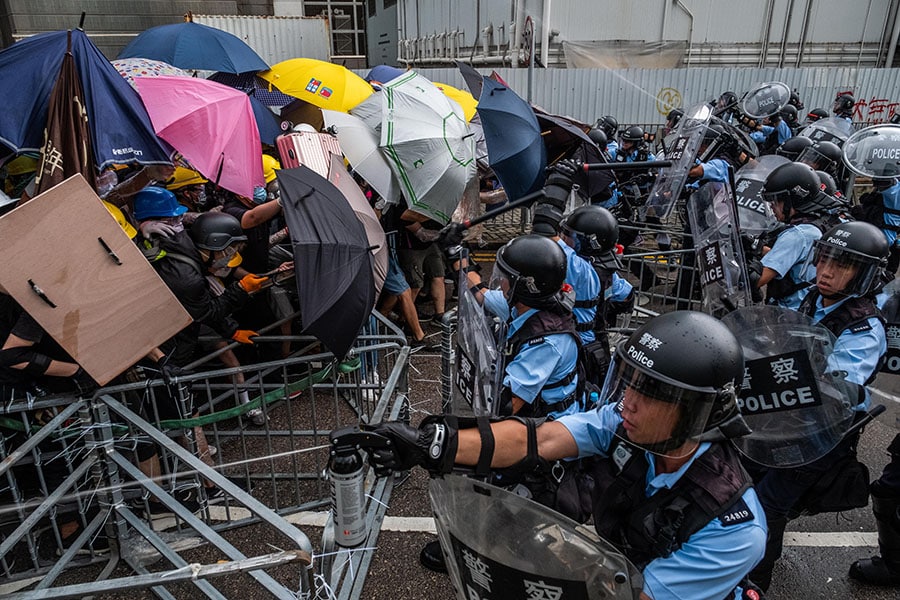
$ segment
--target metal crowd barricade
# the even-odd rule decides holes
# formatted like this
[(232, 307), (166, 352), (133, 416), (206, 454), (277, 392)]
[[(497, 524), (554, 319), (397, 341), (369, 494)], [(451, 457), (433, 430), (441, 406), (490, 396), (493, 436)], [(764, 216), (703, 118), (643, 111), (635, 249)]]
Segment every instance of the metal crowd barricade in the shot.
[[(368, 540), (361, 550), (336, 549), (327, 523), (321, 538), (321, 552), (314, 551), (310, 538), (298, 525), (308, 511), (329, 508), (331, 491), (325, 476), (329, 455), (329, 431), (352, 422), (375, 422), (400, 416), (407, 402), (409, 349), (404, 334), (375, 312), (346, 359), (338, 363), (330, 353), (315, 351), (315, 339), (297, 336), (301, 352), (286, 359), (194, 373), (169, 380), (143, 379), (102, 388), (91, 398), (24, 398), (0, 407), (0, 504), (0, 594), (12, 592), (11, 598), (79, 597), (112, 589), (150, 588), (159, 597), (227, 597), (211, 583), (217, 578), (261, 586), (277, 598), (359, 597), (392, 487), (391, 481), (366, 473)], [(73, 567), (92, 567), (87, 583), (58, 585), (59, 576)], [(158, 403), (167, 402), (180, 409), (180, 419), (159, 419)], [(198, 455), (200, 429), (217, 451), (212, 457)], [(245, 415), (258, 407), (268, 416), (264, 426), (252, 426)], [(260, 336), (255, 343), (282, 342), (283, 336)], [(109, 579), (124, 566), (130, 575)], [(244, 390), (251, 399), (246, 405), (239, 400)], [(146, 514), (153, 499), (158, 514)], [(61, 531), (76, 530), (64, 541)], [(246, 526), (253, 535), (237, 535)]]

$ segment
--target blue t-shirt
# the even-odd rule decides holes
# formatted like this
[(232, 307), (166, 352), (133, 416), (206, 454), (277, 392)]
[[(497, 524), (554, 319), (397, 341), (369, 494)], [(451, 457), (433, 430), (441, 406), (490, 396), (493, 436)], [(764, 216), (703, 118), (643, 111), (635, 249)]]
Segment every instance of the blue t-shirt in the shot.
[[(780, 279), (787, 277), (793, 282), (800, 283), (801, 279), (800, 275), (807, 257), (812, 248), (815, 241), (821, 238), (822, 234), (819, 228), (812, 224), (804, 223), (788, 227), (780, 234), (772, 247), (761, 260), (762, 265), (776, 271)], [(782, 299), (775, 301), (776, 305), (796, 310), (806, 293), (805, 286)], [(815, 274), (814, 266), (810, 265), (806, 275), (807, 281), (813, 281)]]
[[(728, 597), (741, 580), (762, 558), (766, 542), (767, 528), (763, 509), (754, 490), (750, 487), (741, 497), (750, 514), (743, 517), (740, 523), (725, 524), (718, 517), (696, 532), (676, 551), (667, 557), (654, 559), (643, 569), (644, 585), (643, 592), (655, 600), (719, 600)], [(578, 448), (579, 457), (597, 455), (606, 456), (613, 440), (614, 432), (622, 420), (611, 403), (588, 412), (560, 417), (559, 422), (572, 434)], [(656, 473), (654, 456), (649, 452), (645, 454), (649, 465), (645, 493), (648, 498), (663, 488), (671, 488), (684, 474), (696, 458), (709, 449), (710, 443), (702, 443), (693, 457), (674, 473)]]

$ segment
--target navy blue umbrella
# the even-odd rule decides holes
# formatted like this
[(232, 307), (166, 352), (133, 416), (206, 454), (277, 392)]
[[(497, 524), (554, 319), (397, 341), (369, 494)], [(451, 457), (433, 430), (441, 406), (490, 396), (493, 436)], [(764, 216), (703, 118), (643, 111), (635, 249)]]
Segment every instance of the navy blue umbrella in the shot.
[(531, 106), (509, 88), (485, 76), (477, 108), (481, 121), (488, 153), (488, 162), (500, 181), (510, 201), (537, 190), (544, 184), (547, 153), (541, 138), (541, 130)]
[(216, 72), (207, 78), (217, 82), (243, 91), (248, 94), (252, 92), (254, 97), (266, 106), (274, 106), (281, 107), (289, 104), (296, 100), (294, 97), (284, 94), (276, 89), (269, 89), (270, 85), (266, 82), (258, 78), (255, 73), (245, 73), (237, 74), (222, 72)]
[[(114, 163), (123, 164), (129, 163), (156, 164), (170, 163), (168, 152), (156, 136), (148, 115), (137, 93), (81, 30), (72, 30), (71, 35), (71, 49), (78, 78), (82, 86), (95, 162), (98, 169)], [(0, 81), (4, 81), (3, 108), (0, 112), (0, 141), (15, 152), (38, 152), (43, 144), (44, 129), (47, 124), (51, 92), (59, 76), (68, 44), (68, 31), (57, 31), (33, 36), (18, 42), (0, 52)]]
[(382, 84), (386, 83), (407, 72), (403, 69), (383, 64), (372, 67), (364, 79), (368, 82), (376, 82)]
[(182, 69), (220, 71), (231, 73), (240, 73), (265, 70), (269, 67), (250, 46), (234, 35), (225, 31), (190, 21), (179, 23), (159, 26), (148, 29), (140, 34), (119, 54), (118, 58), (135, 58), (140, 57), (162, 61)]
[(260, 139), (263, 143), (274, 146), (276, 143), (276, 138), (284, 132), (281, 129), (281, 121), (273, 112), (255, 97), (254, 93), (250, 92), (248, 95), (260, 135)]

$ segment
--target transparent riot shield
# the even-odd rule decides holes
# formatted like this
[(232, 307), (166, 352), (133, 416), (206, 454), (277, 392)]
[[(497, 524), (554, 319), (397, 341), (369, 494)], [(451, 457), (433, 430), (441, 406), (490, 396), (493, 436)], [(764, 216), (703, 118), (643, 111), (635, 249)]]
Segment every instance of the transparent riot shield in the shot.
[(741, 232), (755, 236), (770, 230), (778, 223), (770, 205), (762, 199), (761, 193), (763, 185), (768, 174), (778, 166), (790, 162), (786, 157), (772, 154), (763, 156), (749, 162), (738, 170), (735, 175), (735, 196)]
[(827, 141), (832, 142), (841, 147), (849, 138), (853, 133), (853, 129), (852, 124), (845, 119), (832, 116), (815, 121), (803, 129), (799, 135), (806, 137), (814, 141)]
[(855, 133), (847, 139), (842, 148), (842, 155), (843, 161), (848, 168), (858, 175), (875, 179), (885, 179), (900, 176), (900, 126), (891, 124), (884, 124), (865, 128)]
[(688, 177), (688, 171), (693, 166), (711, 116), (712, 109), (707, 103), (687, 109), (677, 128), (676, 135), (664, 158), (673, 162), (671, 167), (661, 169), (646, 202), (641, 211), (641, 218), (645, 220), (647, 216), (662, 218), (668, 217), (681, 194)]
[(752, 430), (752, 434), (734, 441), (738, 449), (750, 459), (767, 467), (792, 467), (807, 464), (823, 456), (836, 446), (852, 422), (858, 389), (844, 380), (840, 372), (828, 372), (827, 359), (834, 346), (835, 336), (823, 327), (812, 323), (810, 318), (796, 311), (772, 306), (755, 306), (740, 309), (721, 318), (742, 343), (745, 361), (744, 377), (738, 390), (738, 404), (742, 415)]
[(450, 413), (459, 416), (498, 416), (502, 375), (502, 350), (506, 329), (505, 323), (486, 312), (469, 288), (466, 273), (462, 271), (459, 286), (459, 294), (456, 345), (456, 357), (450, 405)]
[(900, 280), (896, 279), (882, 290), (886, 299), (881, 305), (881, 310), (886, 322), (885, 326), (887, 341), (887, 352), (883, 366), (874, 381), (870, 384), (869, 388), (873, 404), (880, 404), (885, 406), (886, 410), (884, 414), (878, 418), (879, 422), (900, 430)]
[(750, 289), (740, 237), (733, 194), (728, 183), (709, 181), (692, 194), (687, 206), (688, 216), (695, 247), (702, 291), (704, 313), (719, 317), (738, 308), (751, 305)]
[(740, 102), (741, 111), (746, 115), (755, 119), (760, 119), (771, 116), (779, 112), (789, 102), (791, 91), (788, 85), (782, 82), (775, 81), (756, 84), (744, 94)]
[(460, 600), (484, 599), (501, 600), (554, 599), (579, 600), (638, 598), (643, 584), (641, 574), (621, 553), (591, 530), (534, 501), (496, 487), (467, 478), (451, 475), (431, 480), (429, 491), (437, 529), (449, 572)]

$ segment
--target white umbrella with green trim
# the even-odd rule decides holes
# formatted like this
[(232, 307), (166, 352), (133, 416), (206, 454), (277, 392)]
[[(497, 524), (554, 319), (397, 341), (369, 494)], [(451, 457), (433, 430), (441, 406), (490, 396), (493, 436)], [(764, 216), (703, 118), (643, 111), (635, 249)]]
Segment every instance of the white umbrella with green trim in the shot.
[(448, 223), (453, 212), (463, 195), (467, 182), (475, 176), (475, 139), (465, 120), (462, 110), (458, 104), (450, 100), (427, 79), (415, 72), (410, 71), (384, 85), (382, 91), (382, 112), (381, 147), (398, 181), (409, 208), (444, 224)]

